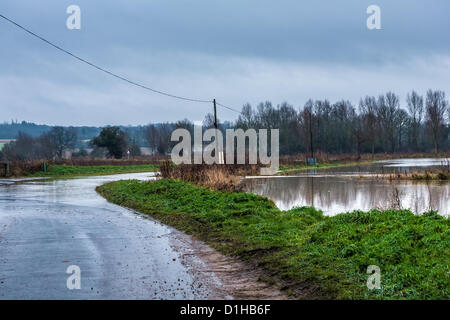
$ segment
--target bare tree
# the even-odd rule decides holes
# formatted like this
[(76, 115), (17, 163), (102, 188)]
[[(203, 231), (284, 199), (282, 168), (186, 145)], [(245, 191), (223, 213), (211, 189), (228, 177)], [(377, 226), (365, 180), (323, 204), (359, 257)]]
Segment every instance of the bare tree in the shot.
[(316, 118), (317, 118), (317, 132), (319, 144), (318, 147), (328, 155), (330, 140), (330, 136), (331, 132), (330, 127), (330, 117), (332, 109), (329, 100), (317, 100), (314, 105)]
[(364, 121), (362, 116), (355, 113), (353, 113), (351, 122), (351, 132), (355, 139), (357, 148), (357, 160), (361, 159), (360, 158), (361, 148), (362, 143), (365, 141), (365, 136), (363, 132)]
[(302, 128), (303, 133), (302, 135), (305, 139), (307, 152), (313, 157), (314, 153), (314, 143), (313, 138), (314, 134), (313, 115), (313, 105), (314, 105), (312, 100), (308, 100), (305, 105), (299, 116), (300, 124)]
[(371, 148), (372, 158), (374, 157), (375, 149), (375, 144), (377, 133), (378, 124), (377, 123), (377, 103), (375, 97), (366, 96), (363, 101), (361, 98), (360, 105), (360, 112), (363, 118), (363, 122), (365, 127), (366, 136), (366, 140), (369, 141)]
[(152, 150), (154, 153), (157, 149), (157, 143), (159, 138), (159, 134), (157, 129), (155, 125), (151, 124), (152, 125), (148, 125), (145, 130), (145, 137), (147, 141), (152, 149)]
[(240, 114), (237, 121), (236, 126), (245, 130), (249, 128), (253, 128), (255, 123), (255, 121), (252, 106), (248, 103), (243, 106)]
[(55, 155), (60, 159), (62, 158), (65, 150), (74, 148), (76, 143), (77, 137), (77, 133), (73, 127), (65, 128), (57, 126), (51, 129), (48, 134), (48, 142), (51, 143), (55, 151)]
[(3, 150), (2, 150), (4, 158), (8, 160), (26, 160), (36, 158), (36, 154), (35, 150), (36, 146), (34, 139), (29, 135), (25, 133), (19, 131), (16, 141), (10, 143), (4, 146)]
[(445, 125), (445, 121), (444, 117), (448, 107), (448, 102), (445, 98), (445, 93), (442, 91), (438, 91), (428, 90), (426, 100), (426, 116), (427, 124), (430, 130), (434, 145), (434, 150), (437, 155), (439, 146), (439, 142)]
[(350, 102), (345, 100), (341, 100), (334, 104), (332, 108), (332, 114), (335, 119), (334, 122), (335, 127), (334, 129), (334, 133), (336, 136), (335, 142), (336, 148), (336, 152), (349, 152), (353, 148), (351, 128), (351, 118), (355, 111), (353, 106)]
[(278, 119), (279, 123), (277, 125), (280, 130), (280, 152), (284, 154), (288, 154), (288, 153), (292, 152), (291, 148), (294, 144), (294, 140), (298, 139), (291, 134), (292, 129), (295, 124), (296, 115), (296, 111), (293, 106), (285, 102), (281, 103), (283, 104), (277, 106), (278, 115)]
[(169, 123), (163, 123), (159, 125), (158, 131), (159, 131), (157, 143), (158, 144), (157, 151), (161, 154), (166, 154), (169, 150), (171, 146), (171, 141), (170, 141), (172, 130), (173, 132), (173, 126)]
[(202, 123), (204, 127), (209, 129), (210, 128), (214, 128), (214, 122), (215, 124), (214, 115), (212, 113), (208, 113), (205, 117), (205, 118)]
[(421, 125), (423, 113), (423, 97), (419, 95), (413, 90), (410, 95), (409, 92), (407, 96), (407, 101), (409, 114), (411, 118), (411, 127), (412, 135), (411, 133), (412, 141), (412, 145), (415, 151), (419, 150), (418, 149), (419, 132)]
[(392, 92), (388, 92), (386, 95), (382, 95), (378, 98), (377, 105), (377, 117), (378, 117), (383, 136), (383, 139), (385, 150), (389, 148), (391, 152), (394, 152), (396, 143), (395, 134), (395, 124), (396, 114), (399, 109), (399, 97)]
[(175, 126), (177, 129), (180, 128), (188, 130), (190, 133), (193, 129), (193, 123), (187, 119), (186, 118), (182, 120), (176, 122)]
[(406, 131), (406, 128), (409, 126), (410, 122), (410, 118), (407, 112), (403, 109), (398, 109), (396, 113), (395, 114), (395, 124), (397, 135), (398, 145), (398, 149), (401, 150), (403, 145), (403, 138)]
[(392, 92), (388, 92), (386, 95), (386, 102), (388, 118), (388, 134), (389, 140), (391, 143), (391, 152), (395, 152), (395, 122), (397, 114), (398, 111), (400, 106), (399, 101), (399, 97), (395, 94)]

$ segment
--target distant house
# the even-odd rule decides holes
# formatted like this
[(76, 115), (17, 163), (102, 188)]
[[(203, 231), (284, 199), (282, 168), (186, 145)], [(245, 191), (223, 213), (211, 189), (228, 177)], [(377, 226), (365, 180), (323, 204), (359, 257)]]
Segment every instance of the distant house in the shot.
[[(80, 148), (76, 148), (74, 149), (69, 149), (64, 151), (63, 154), (63, 159), (71, 159), (74, 153), (77, 153), (81, 151), (81, 149)], [(92, 148), (82, 148), (87, 152), (88, 156), (93, 150)]]
[(2, 150), (5, 145), (11, 142), (13, 142), (17, 140), (15, 139), (0, 139), (0, 151)]
[(141, 154), (144, 155), (153, 155), (155, 154), (155, 150), (152, 149), (154, 148), (148, 147), (140, 147)]
[[(73, 154), (73, 153), (77, 153), (81, 150), (78, 148), (73, 149), (65, 150), (63, 154), (63, 158), (66, 159), (71, 159)], [(140, 147), (141, 155), (145, 155), (144, 156), (148, 155), (152, 155), (156, 154), (155, 150), (149, 147)], [(84, 149), (89, 156), (93, 150), (92, 148), (84, 148)]]

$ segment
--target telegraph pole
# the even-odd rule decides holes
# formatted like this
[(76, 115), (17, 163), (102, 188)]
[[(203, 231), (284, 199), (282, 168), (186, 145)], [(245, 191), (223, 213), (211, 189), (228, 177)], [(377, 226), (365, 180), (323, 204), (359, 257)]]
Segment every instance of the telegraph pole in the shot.
[(222, 158), (221, 150), (219, 150), (218, 137), (218, 127), (217, 116), (216, 99), (213, 99), (214, 111), (214, 121), (215, 133), (216, 147), (216, 151), (219, 164), (222, 164), (222, 161), (221, 156)]
[(217, 131), (218, 127), (217, 120), (216, 102), (216, 99), (213, 99), (214, 109), (214, 124), (216, 131), (216, 138), (217, 136)]
[(309, 110), (309, 123), (310, 139), (310, 144), (311, 158), (315, 157), (314, 156), (313, 145), (313, 141), (312, 124), (312, 110), (313, 109)]

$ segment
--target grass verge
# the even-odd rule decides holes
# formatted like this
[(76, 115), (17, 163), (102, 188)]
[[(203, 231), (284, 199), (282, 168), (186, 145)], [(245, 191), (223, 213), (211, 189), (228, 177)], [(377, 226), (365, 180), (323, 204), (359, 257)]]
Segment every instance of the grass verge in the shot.
[[(279, 283), (287, 292), (299, 298), (352, 299), (448, 299), (450, 295), (449, 260), (450, 232), (448, 219), (431, 212), (423, 215), (415, 215), (409, 211), (397, 210), (361, 212), (357, 211), (330, 217), (323, 216), (321, 212), (309, 207), (296, 208), (288, 211), (281, 211), (268, 199), (257, 195), (226, 191), (215, 191), (176, 180), (167, 179), (150, 182), (142, 182), (134, 180), (112, 182), (96, 188), (98, 192), (111, 202), (149, 214), (164, 223), (184, 231), (204, 241), (225, 254), (235, 255), (256, 265), (265, 271), (264, 281)], [(370, 264), (381, 267), (381, 289), (368, 290), (366, 284), (368, 278), (367, 269)]]
[(303, 164), (289, 165), (280, 165), (279, 170), (280, 173), (292, 171), (298, 171), (314, 169), (337, 167), (342, 166), (342, 164), (336, 163), (337, 164), (325, 163), (324, 164), (310, 165)]
[(31, 174), (25, 174), (25, 176), (30, 177), (40, 177), (63, 178), (67, 178), (79, 176), (85, 176), (104, 175), (126, 173), (149, 172), (158, 170), (159, 166), (152, 164), (147, 165), (112, 165), (90, 166), (57, 165), (50, 165), (47, 172), (35, 172)]

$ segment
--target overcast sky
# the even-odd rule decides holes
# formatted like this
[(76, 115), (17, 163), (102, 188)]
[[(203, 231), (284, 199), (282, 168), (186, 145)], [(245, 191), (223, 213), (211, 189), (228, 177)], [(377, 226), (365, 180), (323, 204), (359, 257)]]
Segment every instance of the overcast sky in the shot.
[[(297, 108), (303, 106), (307, 99), (328, 99), (333, 102), (345, 98), (356, 104), (362, 95), (376, 95), (391, 90), (399, 94), (404, 105), (407, 92), (414, 89), (424, 94), (428, 88), (444, 90), (450, 95), (450, 2), (446, 0), (313, 0), (309, 1), (287, 0), (76, 0), (1, 0), (0, 13), (80, 56), (112, 71), (148, 86), (178, 95), (202, 99), (215, 99), (239, 110), (246, 101), (255, 106), (258, 102), (269, 100), (276, 105), (286, 100)], [(0, 18), (0, 121), (23, 120), (48, 124), (71, 125), (143, 124), (181, 119), (202, 120), (213, 105), (174, 100), (137, 88), (89, 67), (34, 38)], [(372, 4), (381, 6), (382, 30), (368, 30), (366, 26), (366, 8)], [(81, 7), (81, 30), (68, 30), (66, 26), (66, 8), (73, 3)], [(238, 114), (219, 108), (219, 119), (234, 120)]]

